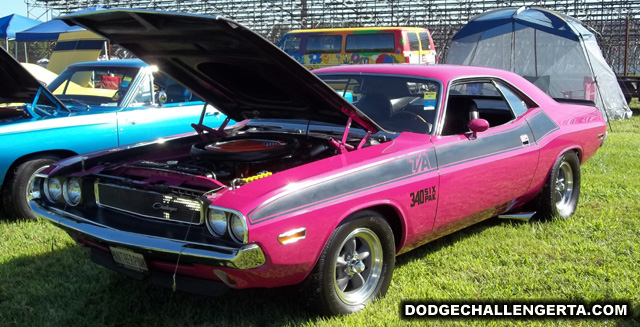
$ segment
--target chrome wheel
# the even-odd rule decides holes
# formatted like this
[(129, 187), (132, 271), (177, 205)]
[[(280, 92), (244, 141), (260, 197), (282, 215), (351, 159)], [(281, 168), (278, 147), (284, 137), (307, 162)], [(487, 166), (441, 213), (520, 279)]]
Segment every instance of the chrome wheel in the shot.
[(383, 252), (381, 243), (377, 235), (371, 230), (367, 228), (357, 228), (350, 233), (344, 240), (340, 246), (340, 249), (334, 259), (335, 264), (334, 285), (337, 296), (346, 304), (352, 305), (361, 304), (369, 299), (375, 291), (380, 279), (383, 263)]
[(49, 167), (49, 165), (45, 165), (45, 166), (38, 168), (30, 177), (28, 181), (28, 183), (26, 187), (26, 192), (25, 197), (26, 195), (27, 202), (35, 198), (40, 198), (41, 194), (40, 193), (40, 188), (38, 184), (37, 182), (36, 184), (36, 175), (43, 171), (44, 170)]
[(563, 161), (559, 168), (557, 177), (555, 181), (555, 187), (556, 207), (559, 213), (564, 216), (565, 212), (570, 214), (573, 211), (574, 205), (572, 204), (573, 200), (574, 182), (573, 175), (573, 171), (571, 165), (567, 161)]

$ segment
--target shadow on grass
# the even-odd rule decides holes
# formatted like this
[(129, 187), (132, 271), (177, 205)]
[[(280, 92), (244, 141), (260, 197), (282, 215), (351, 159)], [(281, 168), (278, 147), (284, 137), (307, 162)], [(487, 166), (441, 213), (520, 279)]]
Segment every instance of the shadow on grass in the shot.
[(88, 250), (71, 245), (45, 254), (12, 259), (0, 264), (0, 326), (126, 326), (130, 325), (181, 326), (266, 326), (292, 324), (297, 325), (314, 318), (300, 302), (300, 294), (291, 288), (236, 290), (214, 297), (201, 296), (184, 293), (174, 293), (170, 290), (131, 279), (94, 264), (88, 259)]
[(397, 257), (396, 260), (396, 266), (401, 266), (410, 262), (421, 260), (425, 257), (433, 253), (440, 251), (444, 248), (452, 246), (456, 243), (481, 232), (489, 228), (503, 224), (509, 224), (513, 223), (522, 224), (527, 224), (527, 222), (501, 219), (494, 217), (465, 228), (451, 234), (447, 235), (423, 245)]

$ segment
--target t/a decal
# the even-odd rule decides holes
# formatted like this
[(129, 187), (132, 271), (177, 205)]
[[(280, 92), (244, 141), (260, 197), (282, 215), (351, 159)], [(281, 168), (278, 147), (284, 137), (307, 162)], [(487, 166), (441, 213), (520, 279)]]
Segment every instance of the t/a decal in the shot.
[(422, 189), (416, 192), (412, 192), (410, 193), (411, 201), (411, 207), (415, 207), (417, 205), (421, 205), (431, 201), (434, 201), (436, 198), (436, 186), (433, 186)]
[(423, 152), (418, 155), (414, 156), (412, 156), (410, 160), (412, 165), (412, 173), (414, 174), (422, 172), (430, 168), (430, 165), (427, 152)]

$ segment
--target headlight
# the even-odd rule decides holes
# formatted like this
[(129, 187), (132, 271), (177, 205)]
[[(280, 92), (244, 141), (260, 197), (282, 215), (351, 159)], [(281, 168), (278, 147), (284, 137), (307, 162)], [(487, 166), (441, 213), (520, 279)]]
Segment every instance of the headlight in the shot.
[(76, 178), (71, 178), (64, 183), (63, 188), (63, 195), (66, 202), (70, 205), (75, 206), (79, 204), (81, 200), (81, 183), (80, 179)]
[(207, 219), (207, 225), (210, 231), (213, 234), (217, 236), (223, 236), (227, 228), (227, 216), (225, 212), (221, 210), (210, 207)]
[(59, 202), (62, 198), (63, 195), (62, 184), (59, 178), (49, 178), (45, 184), (45, 193), (48, 199), (52, 202)]
[(242, 218), (235, 213), (231, 215), (229, 226), (232, 238), (236, 241), (240, 243), (246, 243), (246, 227), (244, 222)]

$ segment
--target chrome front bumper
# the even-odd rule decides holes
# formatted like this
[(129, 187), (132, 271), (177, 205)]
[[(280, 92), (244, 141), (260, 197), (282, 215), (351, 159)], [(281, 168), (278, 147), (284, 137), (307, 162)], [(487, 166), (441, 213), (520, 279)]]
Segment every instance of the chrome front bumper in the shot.
[(91, 221), (82, 217), (76, 216), (58, 209), (44, 207), (32, 200), (30, 205), (35, 214), (41, 219), (45, 219), (64, 230), (72, 236), (76, 235), (100, 242), (112, 246), (120, 246), (140, 251), (143, 255), (150, 255), (161, 258), (180, 257), (180, 261), (222, 267), (240, 269), (249, 269), (259, 267), (265, 263), (265, 257), (261, 248), (256, 244), (248, 244), (238, 248), (232, 248), (207, 244), (193, 244), (188, 242), (172, 239), (162, 238), (118, 230)]

